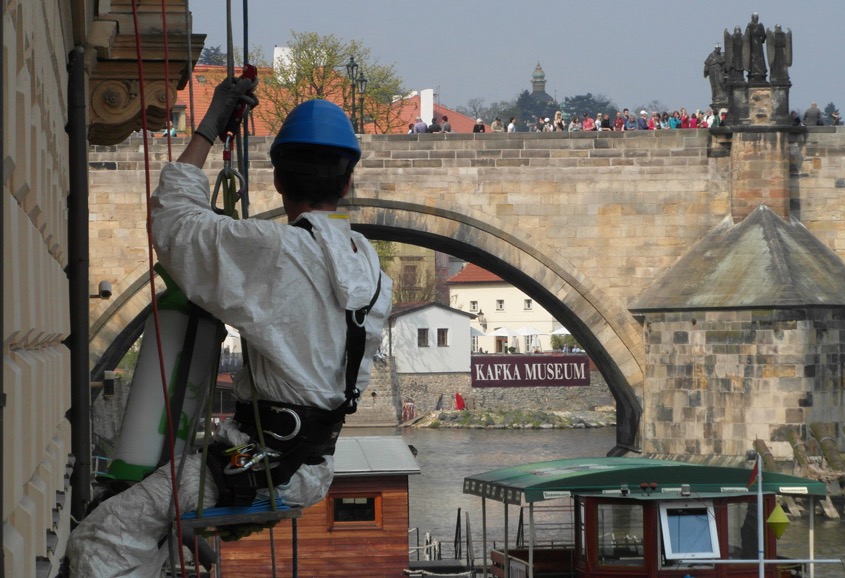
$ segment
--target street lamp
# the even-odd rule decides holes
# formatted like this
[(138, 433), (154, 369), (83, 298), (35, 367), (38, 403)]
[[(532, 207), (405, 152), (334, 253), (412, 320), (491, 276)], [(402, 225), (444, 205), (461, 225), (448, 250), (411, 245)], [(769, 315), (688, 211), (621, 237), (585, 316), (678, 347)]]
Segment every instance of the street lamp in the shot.
[(351, 84), (351, 97), (352, 105), (351, 122), (356, 132), (358, 127), (355, 113), (356, 109), (356, 102), (355, 98), (356, 92), (356, 80), (358, 72), (358, 64), (354, 61), (354, 56), (351, 56), (346, 66), (347, 76)]
[[(362, 72), (358, 77), (356, 82), (358, 90), (359, 95), (360, 107), (360, 112), (359, 116), (360, 120), (360, 133), (363, 134), (365, 121), (364, 116), (364, 95), (366, 91), (367, 81)], [(354, 106), (354, 100), (353, 102), (353, 108)]]

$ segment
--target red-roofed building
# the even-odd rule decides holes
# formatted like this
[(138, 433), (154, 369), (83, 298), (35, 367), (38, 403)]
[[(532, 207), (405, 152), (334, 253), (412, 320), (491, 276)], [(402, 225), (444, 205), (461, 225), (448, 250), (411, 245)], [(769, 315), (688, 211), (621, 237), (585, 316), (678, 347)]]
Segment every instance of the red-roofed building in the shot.
[[(409, 124), (413, 124), (418, 116), (428, 125), (431, 124), (432, 119), (436, 118), (439, 124), (443, 125), (443, 117), (446, 115), (454, 133), (472, 133), (475, 119), (433, 102), (427, 106), (423, 104), (425, 100), (424, 95), (425, 91), (415, 92), (402, 99), (403, 105), (401, 114), (406, 132)], [(485, 123), (485, 131), (490, 132), (490, 126)]]
[[(447, 116), (452, 126), (452, 131), (458, 133), (471, 133), (475, 120), (457, 112), (435, 103), (423, 104), (425, 92), (433, 93), (429, 91), (415, 92), (395, 100), (390, 115), (390, 121), (379, 123), (369, 122), (365, 123), (365, 133), (372, 134), (392, 133), (403, 134), (407, 132), (409, 124), (413, 124), (417, 116), (424, 116), (425, 123), (430, 125), (432, 117), (436, 117), (442, 123), (442, 116)], [(178, 134), (190, 134), (192, 110), (195, 126), (199, 123), (209, 108), (215, 87), (226, 75), (226, 67), (218, 65), (196, 65), (192, 73), (192, 82), (177, 94), (177, 101), (173, 107), (171, 117)], [(277, 133), (283, 114), (269, 113), (274, 102), (278, 102), (280, 98), (277, 88), (271, 88), (266, 84), (259, 83), (257, 94), (260, 108), (251, 116), (250, 133), (256, 136), (272, 136)], [(341, 87), (343, 78), (338, 74), (338, 87), (337, 94), (329, 94), (325, 97), (342, 107), (346, 106)], [(268, 77), (274, 73), (270, 68), (259, 69), (259, 79)], [(491, 128), (486, 126), (487, 132)]]
[(461, 270), (449, 279), (449, 284), (453, 285), (473, 283), (504, 283), (503, 279), (497, 275), (486, 270), (472, 263), (467, 263)]
[(472, 263), (467, 263), (460, 271), (448, 279), (450, 305), (455, 309), (467, 311), (477, 315), (471, 326), (476, 332), (472, 339), (472, 351), (503, 353), (509, 348), (515, 348), (515, 352), (526, 353), (551, 349), (551, 332), (560, 328), (560, 324), (542, 307), (531, 298), (498, 276)]

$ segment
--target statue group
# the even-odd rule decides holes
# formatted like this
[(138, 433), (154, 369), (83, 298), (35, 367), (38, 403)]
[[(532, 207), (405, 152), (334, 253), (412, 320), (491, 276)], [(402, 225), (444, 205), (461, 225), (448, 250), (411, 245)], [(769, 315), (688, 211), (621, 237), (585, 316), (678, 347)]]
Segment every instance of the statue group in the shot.
[[(735, 27), (733, 32), (724, 31), (725, 54), (721, 53), (721, 48), (718, 44), (704, 62), (704, 77), (710, 79), (713, 106), (728, 106), (728, 87), (746, 82), (745, 74), (747, 71), (747, 82), (749, 86), (781, 85), (790, 86), (788, 69), (792, 64), (792, 34), (790, 29), (784, 31), (779, 24), (773, 29), (766, 29), (759, 20), (759, 14), (754, 12), (743, 34), (739, 26)], [(767, 82), (767, 62), (770, 74)]]

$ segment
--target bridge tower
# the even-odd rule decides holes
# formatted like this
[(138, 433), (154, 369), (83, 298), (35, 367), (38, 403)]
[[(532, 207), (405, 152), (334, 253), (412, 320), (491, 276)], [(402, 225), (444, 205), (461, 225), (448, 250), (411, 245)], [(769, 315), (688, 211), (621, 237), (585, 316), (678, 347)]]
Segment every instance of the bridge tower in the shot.
[(806, 440), (808, 424), (817, 423), (842, 445), (843, 397), (843, 356), (845, 349), (845, 267), (841, 258), (791, 214), (791, 203), (800, 204), (799, 150), (807, 138), (807, 128), (792, 125), (788, 116), (788, 79), (784, 82), (735, 82), (732, 87), (731, 112), (728, 126), (710, 129), (710, 155), (730, 158), (730, 214), (666, 271), (629, 307), (644, 322), (645, 372), (643, 426), (644, 451), (665, 454), (742, 455), (756, 439), (765, 440), (777, 458), (790, 456), (789, 434), (794, 433)]

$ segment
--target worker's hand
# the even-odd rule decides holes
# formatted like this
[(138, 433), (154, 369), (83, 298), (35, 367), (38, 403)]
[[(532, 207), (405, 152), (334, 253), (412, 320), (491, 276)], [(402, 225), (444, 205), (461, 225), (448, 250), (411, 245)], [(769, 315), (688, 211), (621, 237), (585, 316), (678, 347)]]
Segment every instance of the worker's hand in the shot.
[(229, 126), (231, 119), (239, 104), (244, 103), (253, 108), (259, 103), (253, 92), (258, 84), (258, 79), (240, 78), (227, 78), (216, 87), (210, 106), (204, 118), (197, 128), (196, 133), (207, 139), (210, 143), (214, 144), (219, 135), (224, 134)]

